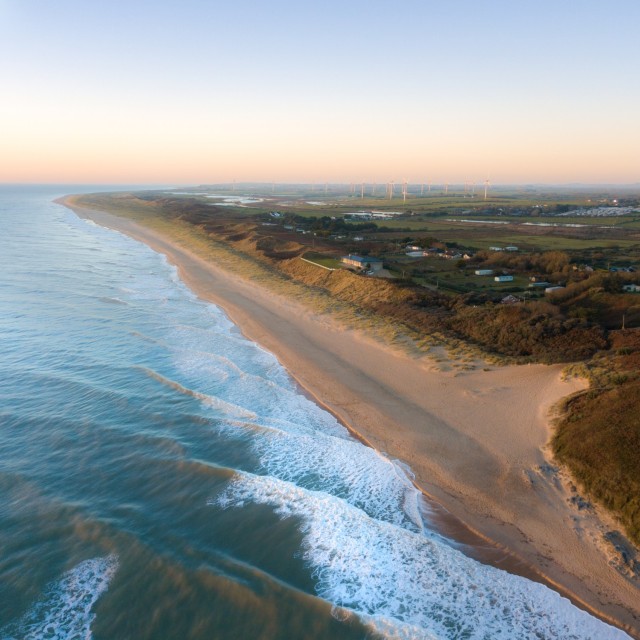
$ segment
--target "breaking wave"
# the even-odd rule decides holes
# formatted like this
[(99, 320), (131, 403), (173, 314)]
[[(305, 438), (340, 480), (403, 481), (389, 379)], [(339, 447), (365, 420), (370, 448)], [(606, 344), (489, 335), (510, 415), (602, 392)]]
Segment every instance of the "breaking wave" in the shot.
[(628, 637), (625, 633), (604, 623), (572, 605), (570, 601), (543, 585), (476, 562), (448, 545), (417, 532), (370, 517), (365, 512), (330, 494), (301, 488), (288, 482), (241, 473), (213, 503), (222, 508), (240, 507), (249, 502), (271, 506), (280, 517), (299, 517), (304, 538), (303, 557), (315, 578), (317, 594), (336, 606), (356, 612), (375, 631), (394, 638), (413, 639), (511, 640), (515, 638), (534, 638), (540, 640), (617, 640)]
[(0, 630), (1, 640), (62, 640), (79, 639), (88, 640), (92, 638), (91, 625), (96, 615), (91, 611), (95, 603), (106, 590), (118, 567), (117, 556), (113, 555), (90, 559), (82, 562), (66, 573), (58, 580), (47, 587), (41, 599), (29, 609), (20, 620)]

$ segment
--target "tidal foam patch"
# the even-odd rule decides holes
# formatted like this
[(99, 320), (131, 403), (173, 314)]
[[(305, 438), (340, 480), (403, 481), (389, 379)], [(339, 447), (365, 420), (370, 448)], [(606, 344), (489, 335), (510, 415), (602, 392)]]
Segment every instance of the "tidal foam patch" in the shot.
[(63, 575), (61, 579), (49, 585), (42, 597), (18, 622), (11, 624), (0, 631), (0, 639), (5, 640), (40, 640), (44, 638), (52, 640), (91, 639), (91, 625), (95, 617), (91, 611), (96, 601), (107, 589), (118, 567), (117, 556), (111, 555), (107, 557), (88, 559)]
[(604, 623), (578, 608), (545, 586), (477, 562), (438, 540), (393, 524), (370, 518), (366, 513), (329, 494), (310, 491), (280, 480), (243, 474), (236, 477), (215, 503), (223, 508), (240, 507), (250, 502), (269, 505), (282, 517), (295, 516), (302, 519), (303, 555), (315, 579), (317, 594), (337, 606), (354, 611), (377, 632), (393, 638), (463, 638), (467, 640), (511, 640), (515, 638), (535, 638), (539, 640), (629, 640), (627, 634)]

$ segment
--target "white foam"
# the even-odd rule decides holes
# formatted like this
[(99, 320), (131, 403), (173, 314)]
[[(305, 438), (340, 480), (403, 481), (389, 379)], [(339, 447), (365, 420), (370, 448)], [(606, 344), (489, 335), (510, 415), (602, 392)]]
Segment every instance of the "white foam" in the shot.
[[(182, 393), (186, 392), (217, 410), (215, 415), (236, 431), (244, 428), (265, 473), (313, 489), (327, 491), (366, 511), (370, 516), (416, 530), (424, 528), (419, 508), (420, 495), (400, 466), (351, 438), (345, 428), (329, 413), (300, 393), (286, 371), (273, 355), (242, 337), (231, 335), (231, 323), (210, 323), (208, 308), (202, 307), (206, 314), (196, 326), (180, 323), (171, 328), (167, 341), (177, 375), (171, 375), (171, 386)], [(167, 383), (168, 377), (154, 373), (155, 377)]]
[(254, 413), (234, 404), (227, 402), (216, 396), (202, 393), (184, 386), (178, 382), (167, 378), (152, 370), (144, 367), (140, 367), (148, 376), (184, 395), (196, 398), (219, 413), (226, 417), (241, 418), (252, 420), (257, 417)]
[(354, 440), (347, 440), (314, 432), (310, 434), (289, 433), (279, 430), (270, 430), (253, 439), (253, 447), (259, 457), (262, 467), (268, 475), (290, 482), (302, 487), (329, 493), (364, 511), (371, 517), (419, 532), (424, 528), (418, 507), (422, 497), (402, 468), (378, 452)]
[(63, 575), (60, 580), (49, 585), (42, 597), (18, 622), (11, 624), (0, 631), (1, 640), (40, 640), (44, 638), (52, 640), (62, 640), (79, 639), (88, 640), (92, 637), (91, 625), (96, 616), (91, 611), (96, 601), (107, 589), (118, 567), (117, 556), (113, 555), (95, 558), (84, 561)]
[(206, 329), (182, 326), (176, 326), (167, 341), (172, 353), (173, 364), (181, 384), (202, 394), (224, 398), (227, 402), (254, 414), (259, 424), (270, 425), (277, 421), (280, 427), (286, 430), (309, 433), (315, 430), (325, 433), (346, 436), (347, 432), (334, 417), (300, 393), (286, 371), (273, 355), (240, 336), (229, 335), (225, 327), (210, 327)]
[(627, 634), (604, 623), (572, 605), (569, 601), (545, 586), (477, 562), (438, 540), (367, 516), (364, 512), (329, 494), (302, 489), (288, 482), (240, 473), (214, 503), (224, 508), (240, 507), (249, 502), (271, 505), (282, 518), (293, 516), (302, 518), (303, 556), (314, 576), (318, 595), (339, 607), (354, 611), (377, 632), (393, 638), (407, 638), (486, 640), (528, 639), (547, 640), (628, 640)]

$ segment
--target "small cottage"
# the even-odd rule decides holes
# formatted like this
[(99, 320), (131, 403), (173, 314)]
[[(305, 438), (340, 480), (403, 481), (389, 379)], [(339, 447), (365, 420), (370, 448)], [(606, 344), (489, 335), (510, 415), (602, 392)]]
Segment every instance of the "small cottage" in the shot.
[(373, 271), (378, 271), (382, 269), (383, 265), (383, 261), (379, 258), (371, 256), (365, 256), (351, 255), (351, 254), (340, 259), (342, 264), (362, 270), (369, 269)]

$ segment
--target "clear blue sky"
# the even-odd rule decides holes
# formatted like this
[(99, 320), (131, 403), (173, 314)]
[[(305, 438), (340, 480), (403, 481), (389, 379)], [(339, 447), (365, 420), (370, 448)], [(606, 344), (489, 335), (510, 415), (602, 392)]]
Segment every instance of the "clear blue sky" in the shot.
[(71, 0), (0, 0), (0, 84), (3, 93), (0, 102), (0, 181), (200, 182), (235, 179), (242, 180), (483, 180), (488, 176), (495, 182), (640, 182), (640, 37), (640, 0), (560, 1), (341, 2), (241, 1), (233, 2), (117, 0), (101, 3)]

